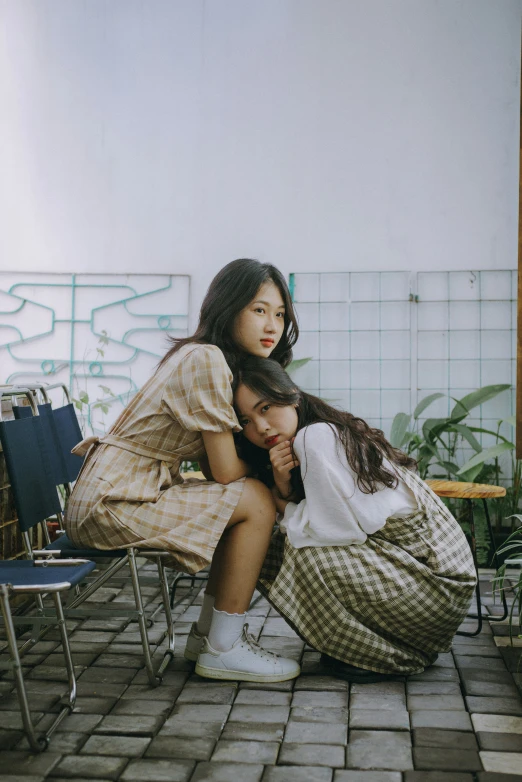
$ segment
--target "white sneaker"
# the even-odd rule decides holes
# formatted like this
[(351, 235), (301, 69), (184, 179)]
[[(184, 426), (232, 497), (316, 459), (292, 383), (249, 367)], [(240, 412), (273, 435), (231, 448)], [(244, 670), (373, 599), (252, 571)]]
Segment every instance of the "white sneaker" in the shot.
[(293, 659), (281, 657), (262, 648), (248, 632), (248, 624), (245, 624), (242, 634), (229, 651), (222, 652), (213, 649), (205, 638), (195, 669), (195, 673), (206, 678), (259, 682), (278, 682), (296, 678), (300, 672), (300, 665)]
[(195, 662), (197, 660), (203, 644), (204, 636), (199, 633), (197, 629), (197, 624), (195, 621), (191, 627), (184, 653), (185, 659)]

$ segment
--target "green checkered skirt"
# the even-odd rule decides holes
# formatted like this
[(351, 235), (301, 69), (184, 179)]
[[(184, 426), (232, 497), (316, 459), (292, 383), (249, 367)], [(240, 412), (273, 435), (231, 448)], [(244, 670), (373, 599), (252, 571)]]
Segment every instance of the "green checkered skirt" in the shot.
[(258, 588), (303, 640), (316, 649), (346, 663), (377, 672), (409, 674), (417, 673), (434, 662), (439, 652), (448, 652), (455, 632), (468, 611), (476, 583), (476, 574), (470, 548), (459, 525), (443, 503), (417, 475), (403, 468), (398, 468), (399, 474), (414, 494), (419, 508), (411, 516), (387, 519), (385, 526), (360, 545), (293, 548), (286, 537), (278, 531), (274, 535), (259, 579)]

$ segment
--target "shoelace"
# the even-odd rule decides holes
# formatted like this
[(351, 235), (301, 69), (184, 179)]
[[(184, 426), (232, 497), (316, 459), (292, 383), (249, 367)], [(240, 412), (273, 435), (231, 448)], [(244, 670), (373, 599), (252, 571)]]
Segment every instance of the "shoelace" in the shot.
[(248, 632), (249, 625), (246, 623), (243, 630), (243, 636), (246, 642), (253, 648), (254, 654), (258, 654), (262, 657), (265, 657), (266, 659), (271, 661), (278, 658), (280, 656), (268, 650), (267, 650), (259, 644), (257, 640), (250, 634)]

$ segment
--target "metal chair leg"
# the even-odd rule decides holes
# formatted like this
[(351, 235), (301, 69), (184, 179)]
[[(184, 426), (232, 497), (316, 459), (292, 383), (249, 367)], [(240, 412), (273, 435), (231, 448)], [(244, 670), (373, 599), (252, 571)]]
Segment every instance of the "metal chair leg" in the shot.
[(168, 648), (165, 652), (162, 662), (156, 674), (161, 677), (169, 662), (174, 658), (175, 648), (175, 640), (174, 625), (169, 600), (169, 592), (167, 576), (163, 564), (161, 557), (157, 557), (157, 561), (158, 573), (160, 582), (163, 605), (164, 605), (167, 625), (167, 634)]
[(470, 525), (471, 549), (477, 578), (476, 591), (476, 597), (477, 613), (476, 617), (478, 622), (478, 626), (476, 630), (472, 632), (457, 630), (456, 635), (469, 637), (473, 637), (477, 635), (481, 632), (483, 623), (480, 588), (480, 583), (478, 569), (476, 546), (476, 539), (473, 502), (471, 499), (467, 499), (468, 507), (470, 515)]
[(56, 719), (47, 732), (46, 737), (48, 740), (65, 717), (73, 711), (76, 700), (77, 690), (76, 680), (67, 631), (66, 623), (60, 593), (53, 593), (53, 598), (58, 619), (58, 623), (65, 662), (68, 677), (69, 689), (68, 703), (64, 705)]
[(170, 608), (172, 609), (174, 606), (176, 590), (177, 590), (177, 585), (180, 580), (184, 578), (184, 574), (179, 572), (175, 576), (170, 587)]
[(37, 738), (33, 725), (25, 686), (15, 632), (9, 601), (7, 585), (0, 585), (0, 596), (2, 613), (4, 618), (9, 648), (15, 679), (16, 686), (23, 726), (31, 749), (35, 752), (41, 752), (45, 750), (49, 744), (49, 740), (48, 736)]
[(128, 548), (128, 560), (135, 600), (135, 603), (138, 614), (138, 622), (142, 643), (145, 665), (149, 682), (152, 687), (158, 686), (161, 682), (161, 677), (158, 677), (153, 670), (150, 646), (147, 629), (147, 623), (143, 605), (140, 586), (135, 553), (135, 549)]
[[(497, 547), (488, 508), (487, 501), (483, 498), (483, 502), (488, 529), (494, 553), (493, 556), (493, 561), (496, 571), (500, 568), (497, 552)], [(503, 615), (500, 617), (488, 617), (488, 621), (493, 622), (502, 622), (507, 618), (509, 611), (505, 591), (503, 588), (501, 591), (501, 597), (503, 608)]]
[(178, 572), (174, 577), (171, 583), (170, 588), (170, 602), (171, 610), (174, 606), (175, 596), (177, 589), (178, 583), (182, 580), (190, 580), (191, 584), (190, 589), (195, 588), (195, 582), (200, 581), (208, 581), (208, 573), (205, 572), (203, 575), (197, 574), (193, 574), (191, 575), (180, 572)]
[(82, 603), (93, 594), (120, 570), (127, 564), (127, 556), (123, 556), (115, 561), (107, 567), (103, 574), (98, 577), (93, 583), (81, 590), (80, 594), (66, 606), (66, 612), (75, 608)]

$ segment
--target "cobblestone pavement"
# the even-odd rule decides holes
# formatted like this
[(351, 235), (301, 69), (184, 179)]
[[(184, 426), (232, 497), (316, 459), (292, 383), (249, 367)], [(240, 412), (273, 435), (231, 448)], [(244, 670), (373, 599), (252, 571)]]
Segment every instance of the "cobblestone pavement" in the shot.
[[(259, 598), (250, 612), (250, 628), (270, 650), (302, 659), (303, 674), (294, 682), (266, 685), (209, 681), (192, 674), (193, 666), (181, 656), (191, 622), (197, 618), (201, 597), (197, 590), (180, 592), (176, 613), (177, 650), (160, 687), (152, 690), (146, 683), (136, 625), (124, 619), (88, 619), (71, 625), (71, 643), (78, 676), (78, 698), (75, 712), (62, 723), (47, 752), (35, 756), (27, 751), (11, 680), (0, 679), (0, 778), (16, 782), (111, 780), (126, 782), (507, 782), (522, 781), (522, 717), (520, 648), (511, 648), (507, 624), (486, 625), (479, 638), (456, 637), (452, 652), (440, 656), (436, 664), (424, 673), (401, 681), (351, 686), (326, 674), (320, 667), (318, 653), (306, 646), (268, 604)], [(24, 659), (30, 702), (40, 726), (48, 724), (67, 685), (56, 633), (52, 631)], [(131, 594), (130, 586), (116, 580), (90, 600), (128, 604)], [(158, 651), (164, 648), (165, 625), (159, 620), (150, 633)], [(144, 588), (150, 607), (157, 601), (157, 587)], [(491, 613), (499, 613), (490, 593), (484, 596)], [(483, 573), (483, 593), (489, 593), (491, 573)]]

